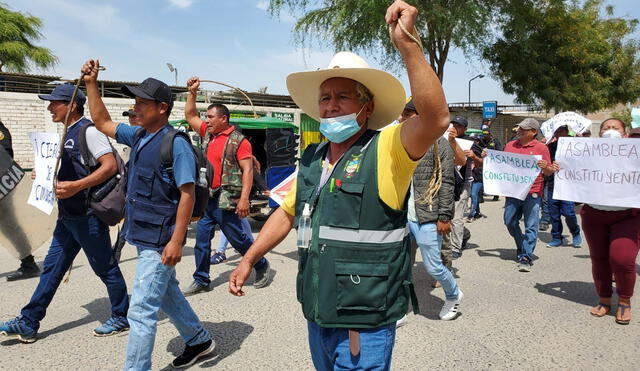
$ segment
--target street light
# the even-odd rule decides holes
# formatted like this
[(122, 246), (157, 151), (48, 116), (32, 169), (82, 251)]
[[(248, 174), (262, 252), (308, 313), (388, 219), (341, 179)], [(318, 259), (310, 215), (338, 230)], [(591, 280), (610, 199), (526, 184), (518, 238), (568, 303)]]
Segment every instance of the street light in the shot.
[(175, 84), (177, 87), (178, 83), (178, 69), (174, 67), (171, 63), (166, 63), (167, 67), (169, 68), (170, 72), (174, 72), (175, 74)]
[(476, 79), (479, 78), (483, 78), (486, 76), (483, 74), (479, 74), (469, 80), (468, 85), (468, 104), (469, 108), (471, 104), (471, 82)]

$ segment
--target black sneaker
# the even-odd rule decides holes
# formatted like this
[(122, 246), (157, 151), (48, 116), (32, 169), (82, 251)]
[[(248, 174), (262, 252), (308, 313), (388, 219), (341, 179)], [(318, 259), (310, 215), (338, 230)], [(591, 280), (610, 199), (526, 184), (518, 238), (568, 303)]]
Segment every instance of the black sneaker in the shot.
[(34, 262), (32, 263), (22, 263), (19, 269), (12, 273), (7, 276), (7, 281), (13, 281), (30, 278), (40, 276), (40, 269), (38, 265)]
[(192, 346), (186, 346), (182, 354), (179, 356), (171, 363), (174, 368), (185, 368), (190, 366), (194, 364), (199, 359), (204, 356), (212, 353), (215, 349), (216, 343), (211, 339), (203, 343)]

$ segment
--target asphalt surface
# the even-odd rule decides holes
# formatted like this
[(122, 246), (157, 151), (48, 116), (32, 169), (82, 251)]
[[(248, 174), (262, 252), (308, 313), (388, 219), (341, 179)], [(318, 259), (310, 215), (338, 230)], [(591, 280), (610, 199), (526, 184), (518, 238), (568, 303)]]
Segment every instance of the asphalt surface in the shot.
[[(397, 331), (392, 367), (399, 370), (458, 369), (640, 369), (640, 312), (636, 311), (630, 326), (617, 325), (612, 315), (595, 319), (588, 312), (598, 300), (592, 281), (588, 248), (559, 247), (547, 249), (548, 233), (541, 233), (535, 253), (538, 257), (530, 273), (518, 272), (515, 261), (515, 247), (502, 222), (502, 200), (494, 203), (488, 199), (480, 208), (487, 217), (467, 225), (472, 232), (471, 247), (453, 264), (465, 297), (461, 307), (462, 315), (452, 322), (440, 321), (437, 316), (445, 296), (441, 288), (434, 289), (418, 255), (418, 264), (412, 269), (422, 312), (418, 315), (409, 314), (409, 323)], [(214, 368), (224, 370), (297, 370), (312, 369), (306, 334), (306, 324), (295, 296), (296, 253), (294, 232), (268, 255), (274, 275), (271, 285), (259, 290), (246, 286), (246, 297), (236, 298), (227, 293), (227, 281), (230, 273), (238, 263), (240, 256), (230, 249), (225, 263), (212, 267), (213, 291), (189, 297), (189, 301), (218, 344), (215, 354), (194, 365), (191, 369)], [(101, 338), (92, 336), (92, 330), (109, 317), (110, 309), (105, 287), (93, 273), (82, 251), (76, 259), (69, 282), (61, 285), (41, 325), (38, 342), (26, 345), (0, 336), (0, 370), (114, 370), (121, 369), (124, 361), (127, 333)], [(17, 315), (33, 294), (38, 278), (6, 283), (5, 276), (19, 266), (17, 261), (4, 247), (0, 252), (0, 320), (7, 320)], [(184, 345), (173, 325), (161, 313), (153, 355), (153, 369), (166, 369), (173, 358), (181, 353)], [(191, 229), (183, 260), (176, 269), (182, 286), (189, 284), (194, 266), (193, 247), (195, 234)], [(127, 245), (122, 254), (121, 268), (130, 289), (137, 261), (135, 250)], [(46, 254), (48, 246), (47, 241), (34, 254), (40, 264)], [(54, 221), (46, 218), (42, 228)], [(259, 232), (260, 224), (254, 226), (254, 235)], [(212, 245), (217, 246), (218, 235)]]

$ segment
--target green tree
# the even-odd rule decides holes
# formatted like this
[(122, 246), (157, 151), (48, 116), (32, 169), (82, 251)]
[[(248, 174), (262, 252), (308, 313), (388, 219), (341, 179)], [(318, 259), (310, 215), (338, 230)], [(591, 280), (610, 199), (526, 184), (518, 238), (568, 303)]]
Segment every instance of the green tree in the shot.
[(34, 16), (10, 10), (6, 5), (0, 3), (0, 72), (5, 68), (10, 71), (21, 72), (25, 72), (29, 71), (31, 63), (42, 68), (49, 68), (56, 64), (58, 60), (48, 48), (40, 47), (32, 43), (39, 40), (43, 37), (39, 30), (42, 26), (42, 21), (38, 18)]
[[(270, 0), (270, 11), (274, 16), (285, 10), (304, 13), (297, 21), (294, 27), (294, 42), (301, 46), (309, 46), (315, 41), (322, 45), (329, 45), (338, 50), (362, 51), (374, 57), (387, 68), (396, 70), (402, 65), (399, 55), (390, 41), (384, 17), (390, 0)], [(490, 24), (493, 17), (496, 0), (408, 0), (409, 3), (417, 7), (419, 11), (416, 28), (422, 39), (428, 60), (442, 82), (444, 75), (444, 68), (450, 52), (453, 47), (459, 48), (468, 56), (479, 54), (491, 34)]]
[(559, 111), (572, 110), (588, 113), (618, 104), (636, 100), (640, 95), (640, 63), (637, 58), (640, 50), (638, 40), (629, 39), (638, 23), (636, 19), (613, 18), (613, 7), (603, 8), (603, 0), (588, 0), (581, 4), (576, 1), (550, 0), (513, 0), (504, 3), (499, 23), (501, 35), (494, 44), (486, 48), (483, 55), (490, 62), (493, 75), (499, 79), (505, 92), (516, 95), (518, 101), (529, 104), (537, 104), (547, 109)]
[(612, 117), (616, 118), (624, 122), (626, 126), (630, 126), (632, 119), (631, 113), (631, 109), (625, 108), (624, 110), (618, 111), (612, 113)]

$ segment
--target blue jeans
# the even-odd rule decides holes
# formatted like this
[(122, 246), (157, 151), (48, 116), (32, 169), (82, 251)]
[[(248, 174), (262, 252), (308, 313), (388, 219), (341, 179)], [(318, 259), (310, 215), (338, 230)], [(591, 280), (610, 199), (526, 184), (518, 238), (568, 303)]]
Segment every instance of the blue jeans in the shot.
[(480, 195), (482, 191), (483, 187), (483, 182), (476, 182), (474, 181), (471, 186), (471, 210), (469, 214), (469, 218), (474, 218), (480, 216), (479, 201)]
[[(196, 242), (194, 250), (195, 255), (196, 269), (193, 275), (194, 280), (198, 285), (205, 286), (211, 283), (209, 275), (210, 270), (211, 242), (214, 236), (215, 230), (217, 224), (229, 240), (231, 244), (243, 257), (253, 243), (253, 239), (250, 233), (248, 236), (243, 230), (241, 221), (234, 211), (222, 210), (218, 208), (218, 197), (210, 199), (204, 215), (197, 223), (196, 238)], [(263, 256), (253, 267), (257, 269), (262, 269), (267, 262)]]
[(419, 247), (423, 258), (423, 263), (427, 272), (442, 285), (447, 300), (456, 300), (459, 292), (457, 283), (451, 272), (444, 265), (441, 258), (441, 248), (443, 240), (441, 235), (437, 234), (437, 226), (436, 222), (421, 224), (409, 220), (409, 228)]
[(65, 274), (68, 270), (80, 249), (84, 250), (90, 265), (95, 274), (99, 277), (106, 286), (111, 305), (112, 316), (121, 317), (126, 317), (129, 304), (125, 280), (113, 255), (109, 233), (109, 228), (95, 216), (86, 216), (76, 218), (62, 217), (57, 220), (51, 244), (44, 261), (42, 273), (37, 287), (28, 304), (22, 309), (21, 313), (28, 322), (29, 326), (37, 331), (41, 320), (45, 317), (46, 311), (54, 296)]
[[(536, 247), (540, 215), (540, 197), (534, 197), (530, 194), (522, 201), (516, 198), (506, 197), (504, 211), (504, 222), (510, 234), (515, 240), (519, 260), (525, 257), (532, 261), (532, 253)], [(520, 225), (520, 219), (524, 217), (525, 234), (523, 234)]]
[(561, 200), (550, 199), (549, 208), (551, 219), (551, 227), (552, 225), (551, 234), (553, 239), (558, 240), (562, 239), (563, 226), (562, 223), (561, 216), (564, 216), (568, 227), (573, 237), (580, 234), (580, 230), (574, 208), (574, 202)]
[(138, 248), (139, 259), (137, 266), (128, 318), (130, 326), (124, 370), (151, 370), (151, 357), (155, 340), (159, 309), (165, 312), (186, 344), (192, 346), (208, 341), (211, 337), (209, 333), (203, 326), (180, 290), (176, 276), (175, 266), (167, 266), (161, 263), (161, 253), (157, 251)]
[[(216, 250), (219, 253), (225, 253), (229, 243), (229, 241), (224, 233), (221, 233), (219, 244)], [(253, 244), (253, 240), (251, 226), (247, 218), (243, 218), (242, 220), (241, 218), (242, 229), (245, 234), (251, 239), (251, 240)]]
[(544, 180), (544, 191), (541, 203), (541, 211), (542, 213), (540, 223), (551, 224), (551, 218), (549, 210), (549, 205), (551, 198), (553, 187), (553, 183), (545, 177)]
[(314, 366), (318, 371), (341, 370), (389, 370), (396, 332), (396, 326), (395, 322), (391, 324), (371, 329), (360, 329), (360, 353), (356, 358), (350, 354), (348, 330), (343, 328), (324, 328), (308, 320), (308, 333), (310, 350)]

